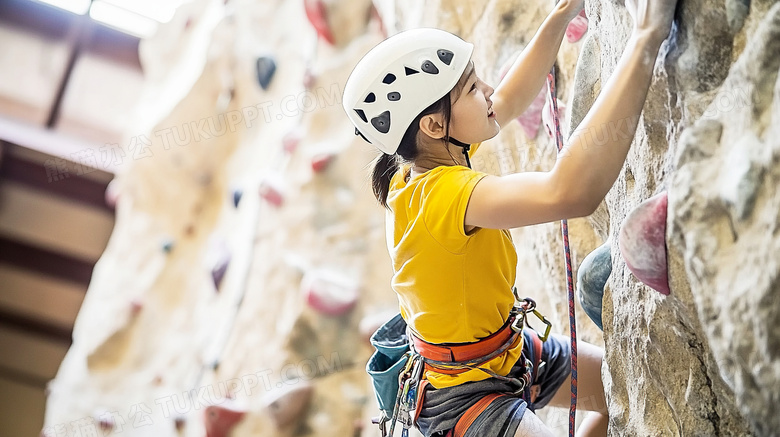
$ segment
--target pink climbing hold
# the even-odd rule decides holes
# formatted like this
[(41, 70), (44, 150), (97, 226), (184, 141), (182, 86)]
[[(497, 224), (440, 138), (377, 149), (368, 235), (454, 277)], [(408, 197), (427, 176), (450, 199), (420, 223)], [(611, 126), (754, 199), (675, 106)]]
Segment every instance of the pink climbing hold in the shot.
[(299, 144), (301, 140), (301, 133), (297, 130), (292, 130), (286, 134), (282, 139), (282, 143), (283, 149), (286, 153), (291, 154), (296, 151)]
[(212, 405), (206, 408), (204, 414), (206, 433), (206, 437), (227, 437), (235, 426), (244, 416), (246, 412), (245, 408), (240, 408), (232, 401), (227, 399), (219, 405)]
[(567, 27), (566, 32), (566, 38), (569, 43), (574, 43), (580, 40), (585, 33), (587, 32), (588, 28), (588, 19), (586, 15), (584, 8), (579, 14), (579, 15), (572, 20)]
[(532, 139), (536, 138), (539, 128), (542, 123), (542, 116), (545, 105), (547, 93), (544, 86), (534, 100), (524, 113), (520, 115), (517, 119), (522, 127), (525, 134), (528, 139)]
[(304, 277), (301, 283), (302, 290), (308, 305), (318, 312), (325, 315), (332, 316), (341, 316), (353, 309), (356, 304), (359, 295), (357, 286), (354, 281), (333, 271), (323, 269), (308, 272)]
[(324, 153), (316, 155), (312, 158), (311, 164), (312, 170), (316, 173), (320, 173), (327, 169), (328, 167), (335, 158), (335, 154), (329, 153)]
[[(529, 106), (517, 119), (521, 126), (525, 135), (528, 139), (532, 139), (536, 138), (539, 128), (542, 123), (542, 115), (545, 105), (547, 93), (546, 87), (542, 87), (533, 101)], [(500, 81), (504, 78), (509, 71), (521, 52), (518, 51), (509, 58), (500, 69)]]
[(665, 191), (652, 197), (641, 204), (625, 218), (619, 237), (619, 247), (628, 267), (637, 279), (664, 295), (670, 295), (670, 290), (668, 280), (668, 266), (666, 242), (666, 229), (668, 198)]
[(284, 200), (283, 190), (281, 181), (275, 179), (275, 178), (267, 177), (260, 185), (260, 196), (269, 203), (276, 207), (280, 207), (283, 204)]
[(327, 11), (324, 2), (321, 0), (304, 0), (304, 4), (306, 15), (308, 19), (316, 31), (319, 37), (320, 37), (332, 45), (334, 44), (334, 38), (327, 19)]
[(131, 299), (130, 306), (130, 313), (132, 317), (135, 317), (139, 315), (142, 310), (144, 306), (144, 302), (142, 298), (138, 297)]
[(115, 208), (119, 198), (119, 188), (117, 179), (112, 179), (108, 184), (105, 190), (105, 201), (107, 205), (111, 208)]
[(303, 81), (303, 85), (305, 89), (309, 90), (313, 88), (317, 81), (317, 77), (311, 68), (307, 67), (304, 73)]
[(282, 384), (282, 386), (269, 394), (265, 400), (265, 410), (271, 417), (274, 423), (278, 429), (282, 429), (294, 423), (298, 422), (299, 417), (303, 414), (310, 401), (314, 391), (312, 385), (303, 381), (295, 381), (295, 383)]

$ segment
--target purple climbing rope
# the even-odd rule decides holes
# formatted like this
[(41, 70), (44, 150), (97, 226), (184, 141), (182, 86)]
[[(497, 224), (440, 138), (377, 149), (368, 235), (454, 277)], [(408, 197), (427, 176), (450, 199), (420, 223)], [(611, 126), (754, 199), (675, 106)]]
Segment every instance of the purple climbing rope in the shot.
[[(562, 234), (564, 246), (565, 262), (567, 277), (568, 299), (569, 314), (571, 341), (571, 400), (569, 416), (569, 436), (574, 437), (576, 417), (577, 391), (577, 342), (574, 297), (574, 286), (570, 247), (568, 231), (568, 223), (565, 219), (561, 221)], [(555, 85), (555, 66), (553, 66), (548, 76), (547, 81), (552, 108), (555, 134), (555, 138), (558, 154), (562, 151), (564, 145), (562, 133), (560, 125), (557, 102), (557, 91)]]

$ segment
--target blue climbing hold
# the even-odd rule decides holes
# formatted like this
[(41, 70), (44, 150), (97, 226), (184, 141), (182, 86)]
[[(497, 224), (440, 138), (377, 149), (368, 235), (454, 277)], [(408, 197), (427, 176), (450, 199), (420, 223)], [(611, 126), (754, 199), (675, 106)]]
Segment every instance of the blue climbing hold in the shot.
[(243, 194), (243, 190), (239, 188), (233, 190), (233, 203), (235, 208), (237, 208), (238, 207), (241, 200)]
[(604, 291), (607, 281), (612, 272), (611, 253), (611, 244), (609, 240), (607, 242), (586, 256), (579, 267), (577, 277), (577, 289), (580, 303), (588, 317), (603, 331), (602, 316), (602, 307)]
[(163, 240), (162, 244), (162, 248), (163, 252), (167, 254), (171, 252), (173, 250), (174, 246), (175, 245), (173, 240), (168, 238), (167, 238)]
[(257, 59), (256, 68), (257, 78), (259, 84), (263, 90), (267, 90), (273, 77), (276, 70), (276, 63), (273, 57), (267, 56), (262, 56)]

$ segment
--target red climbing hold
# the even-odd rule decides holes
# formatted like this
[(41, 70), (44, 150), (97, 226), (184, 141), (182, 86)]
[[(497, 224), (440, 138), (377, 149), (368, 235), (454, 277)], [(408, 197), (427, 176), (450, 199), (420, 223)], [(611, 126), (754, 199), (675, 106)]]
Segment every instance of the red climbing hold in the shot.
[(669, 295), (667, 251), (666, 244), (666, 228), (668, 197), (665, 191), (652, 197), (641, 204), (627, 216), (620, 231), (619, 246), (622, 255), (628, 267), (637, 279), (664, 295)]
[(209, 245), (208, 262), (210, 266), (214, 286), (217, 291), (219, 291), (221, 283), (231, 260), (231, 254), (225, 241), (221, 239), (212, 239)]
[(350, 311), (355, 305), (358, 299), (358, 287), (350, 278), (340, 275), (336, 272), (322, 269), (308, 272), (304, 277), (301, 283), (301, 286), (308, 305), (319, 313), (331, 316), (340, 316)]
[(320, 173), (327, 169), (327, 168), (334, 159), (335, 155), (331, 153), (322, 153), (324, 154), (319, 154), (313, 157), (311, 163), (312, 170), (316, 173)]
[(313, 393), (313, 386), (303, 381), (295, 381), (294, 384), (284, 384), (274, 392), (270, 393), (265, 400), (265, 409), (272, 419), (277, 428), (281, 429), (291, 424), (298, 422), (298, 418), (302, 415), (309, 403)]
[(237, 407), (234, 401), (227, 399), (219, 405), (214, 405), (207, 407), (204, 413), (205, 419), (206, 437), (227, 437), (235, 425), (244, 417), (246, 410), (242, 408)]
[(301, 133), (297, 130), (292, 130), (283, 136), (282, 143), (283, 149), (286, 153), (290, 154), (294, 152), (297, 148), (300, 142), (302, 137)]
[(327, 19), (327, 11), (325, 5), (322, 0), (304, 0), (304, 4), (306, 15), (312, 25), (316, 31), (318, 35), (330, 44), (334, 44), (334, 38)]
[(566, 32), (566, 37), (568, 42), (573, 43), (579, 41), (582, 37), (588, 30), (588, 19), (586, 15), (584, 8), (578, 16), (571, 21), (567, 27)]
[(284, 200), (283, 190), (281, 181), (271, 177), (267, 177), (260, 185), (260, 193), (261, 197), (274, 206), (279, 207), (283, 204)]

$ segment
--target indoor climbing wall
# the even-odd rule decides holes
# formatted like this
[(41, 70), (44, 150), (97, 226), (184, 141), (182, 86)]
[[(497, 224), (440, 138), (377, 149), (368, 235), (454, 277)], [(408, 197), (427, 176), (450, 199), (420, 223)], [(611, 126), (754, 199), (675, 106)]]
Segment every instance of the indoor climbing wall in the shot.
[[(118, 208), (113, 238), (97, 266), (75, 328), (73, 344), (49, 390), (44, 435), (209, 436), (378, 436), (368, 419), (377, 412), (364, 367), (370, 353), (365, 337), (396, 310), (384, 237), (384, 214), (369, 191), (369, 169), (376, 152), (355, 135), (339, 104), (344, 82), (356, 61), (385, 35), (418, 26), (437, 26), (477, 43), (473, 57), (479, 76), (497, 85), (508, 64), (528, 42), (552, 6), (552, 1), (530, 0), (378, 1), (362, 0), (241, 1), (195, 0), (181, 7), (173, 21), (140, 48), (149, 85), (132, 117), (136, 129), (126, 133), (126, 150), (134, 159), (120, 171), (107, 196)], [(578, 290), (579, 338), (607, 347), (603, 369), (613, 436), (636, 435), (692, 436), (774, 435), (780, 427), (778, 405), (780, 330), (778, 246), (780, 142), (780, 5), (767, 0), (682, 0), (672, 38), (663, 48), (628, 163), (606, 200), (590, 218), (569, 221)], [(630, 18), (620, 3), (591, 1), (569, 27), (558, 58), (558, 106), (566, 137), (577, 126), (612, 73), (630, 32)], [(559, 333), (568, 330), (560, 225), (552, 223), (512, 231), (519, 255), (517, 286), (521, 294), (535, 297)], [(472, 161), (477, 169), (498, 175), (521, 171), (551, 169), (555, 161), (550, 100), (543, 90), (529, 110), (482, 147)], [(542, 416), (558, 435), (566, 435), (567, 412), (552, 410)], [(589, 132), (595, 144), (607, 135), (623, 135), (625, 120)]]

